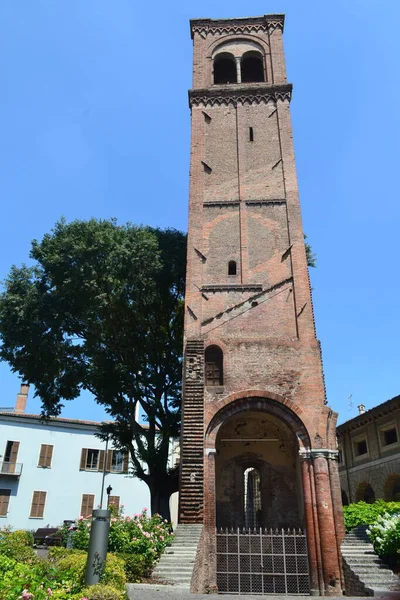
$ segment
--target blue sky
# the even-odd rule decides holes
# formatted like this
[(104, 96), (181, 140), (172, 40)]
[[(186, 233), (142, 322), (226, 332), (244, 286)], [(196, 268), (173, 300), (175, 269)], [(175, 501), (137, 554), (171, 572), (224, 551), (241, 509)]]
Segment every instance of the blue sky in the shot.
[[(360, 402), (370, 408), (400, 393), (398, 374), (400, 328), (398, 315), (399, 295), (398, 257), (399, 199), (398, 191), (400, 122), (399, 99), (400, 38), (398, 34), (400, 4), (391, 0), (302, 0), (270, 1), (202, 0), (145, 3), (134, 0), (2, 0), (0, 7), (0, 68), (1, 78), (0, 113), (0, 279), (4, 279), (12, 265), (27, 261), (32, 238), (40, 239), (63, 214), (66, 218), (115, 217), (120, 220), (186, 230), (187, 220), (190, 120), (186, 91), (191, 85), (192, 44), (189, 32), (189, 18), (217, 18), (286, 12), (285, 45), (288, 76), (294, 87), (292, 114), (304, 227), (318, 259), (318, 268), (311, 271), (317, 329), (322, 346), (329, 405), (340, 413), (341, 422), (355, 415)], [(12, 406), (19, 387), (18, 377), (10, 372), (6, 364), (0, 362), (0, 406)], [(64, 416), (101, 420), (103, 412), (87, 397), (67, 404)], [(27, 410), (37, 413), (41, 404), (31, 396)]]

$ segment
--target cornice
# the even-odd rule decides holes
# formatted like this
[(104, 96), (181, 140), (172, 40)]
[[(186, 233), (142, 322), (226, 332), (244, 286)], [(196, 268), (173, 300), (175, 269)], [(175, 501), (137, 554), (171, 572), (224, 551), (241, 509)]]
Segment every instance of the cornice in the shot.
[(400, 396), (397, 396), (389, 400), (368, 410), (364, 413), (353, 418), (343, 423), (337, 427), (337, 436), (339, 437), (343, 436), (345, 432), (353, 431), (362, 427), (370, 423), (400, 410)]
[(281, 14), (274, 14), (257, 17), (231, 19), (221, 19), (217, 20), (207, 19), (196, 19), (190, 21), (191, 35), (192, 40), (197, 35), (204, 39), (209, 36), (222, 35), (229, 35), (252, 34), (262, 32), (271, 32), (278, 28), (283, 32), (285, 15)]
[(324, 458), (330, 460), (338, 461), (339, 451), (325, 448), (317, 449), (303, 448), (299, 450), (299, 456), (300, 460), (309, 460), (319, 458)]
[(189, 90), (189, 104), (190, 108), (195, 107), (238, 105), (265, 104), (269, 102), (286, 101), (290, 102), (292, 94), (292, 84), (270, 85), (260, 84), (250, 86), (246, 84), (233, 84), (224, 86), (214, 86), (209, 88)]

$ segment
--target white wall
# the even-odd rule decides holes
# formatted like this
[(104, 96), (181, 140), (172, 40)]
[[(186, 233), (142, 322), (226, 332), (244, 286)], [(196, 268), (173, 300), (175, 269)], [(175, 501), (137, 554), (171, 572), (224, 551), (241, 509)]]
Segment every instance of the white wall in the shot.
[[(0, 456), (4, 456), (7, 440), (20, 441), (17, 462), (23, 464), (20, 478), (0, 473), (0, 488), (12, 489), (7, 517), (0, 517), (0, 528), (7, 525), (17, 528), (35, 530), (40, 527), (60, 525), (64, 519), (76, 519), (80, 513), (82, 494), (95, 494), (95, 509), (100, 502), (102, 472), (80, 471), (81, 448), (105, 449), (105, 443), (94, 436), (94, 427), (76, 424), (57, 422), (43, 424), (24, 415), (8, 417), (0, 414)], [(141, 512), (143, 507), (149, 508), (149, 493), (146, 484), (136, 478), (129, 477), (121, 473), (105, 473), (105, 487), (112, 485), (111, 495), (120, 496), (120, 502), (125, 505), (125, 515), (132, 515)], [(47, 491), (47, 496), (43, 518), (29, 518), (33, 491)], [(51, 468), (37, 467), (41, 443), (54, 445)], [(106, 493), (104, 492), (103, 508), (106, 503)]]

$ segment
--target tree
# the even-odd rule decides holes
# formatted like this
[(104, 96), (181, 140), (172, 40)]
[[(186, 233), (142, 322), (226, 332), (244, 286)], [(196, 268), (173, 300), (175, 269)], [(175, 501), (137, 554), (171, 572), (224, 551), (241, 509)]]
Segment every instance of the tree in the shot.
[(313, 253), (311, 245), (307, 242), (306, 243), (307, 235), (304, 234), (304, 238), (305, 248), (306, 252), (307, 266), (315, 268), (317, 259), (316, 255)]
[[(41, 399), (43, 415), (48, 417), (60, 414), (63, 401), (76, 399), (83, 390), (89, 390), (112, 418), (114, 423), (102, 424), (101, 435), (110, 437), (117, 448), (129, 450), (135, 475), (148, 485), (151, 497), (151, 509), (169, 520), (169, 500), (171, 493), (178, 489), (178, 472), (168, 467), (169, 441), (179, 435), (184, 282), (185, 278), (186, 235), (173, 229), (162, 230), (130, 225), (120, 226), (113, 220), (92, 220), (88, 221), (58, 222), (50, 234), (45, 235), (41, 242), (33, 241), (30, 256), (35, 262), (34, 266), (12, 267), (0, 299), (0, 358), (9, 362), (13, 371), (35, 387), (35, 395)], [(146, 424), (135, 419), (138, 405), (145, 416)]]

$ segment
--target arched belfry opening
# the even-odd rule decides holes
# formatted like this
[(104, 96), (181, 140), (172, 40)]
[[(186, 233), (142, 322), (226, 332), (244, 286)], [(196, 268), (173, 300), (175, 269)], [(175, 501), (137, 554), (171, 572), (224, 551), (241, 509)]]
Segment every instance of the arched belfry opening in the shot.
[(224, 52), (217, 55), (214, 60), (214, 84), (228, 84), (237, 83), (237, 72), (235, 59), (233, 55), (229, 53)]
[(265, 80), (264, 73), (263, 59), (261, 54), (256, 51), (247, 51), (241, 58), (241, 83), (262, 82)]
[(254, 410), (236, 414), (223, 423), (218, 432), (216, 446), (215, 480), (216, 492), (216, 523), (218, 528), (274, 528), (303, 527), (303, 517), (301, 481), (299, 470), (298, 444), (290, 428), (279, 417)]

